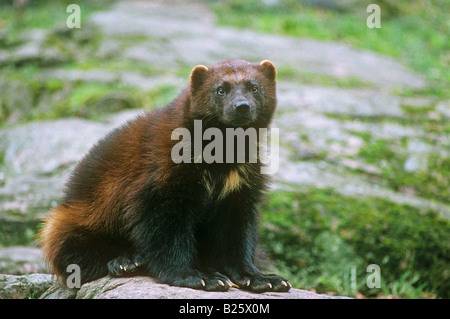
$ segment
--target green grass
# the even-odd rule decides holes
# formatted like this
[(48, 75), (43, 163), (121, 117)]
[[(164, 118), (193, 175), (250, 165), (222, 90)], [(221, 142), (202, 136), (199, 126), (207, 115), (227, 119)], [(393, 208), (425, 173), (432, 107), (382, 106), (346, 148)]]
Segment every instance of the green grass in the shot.
[[(295, 287), (306, 289), (313, 289), (321, 293), (333, 293), (350, 296), (414, 298), (448, 298), (450, 290), (450, 221), (440, 219), (436, 213), (424, 211), (405, 205), (394, 204), (386, 200), (371, 197), (361, 198), (346, 197), (328, 189), (315, 189), (306, 191), (272, 193), (262, 209), (264, 216), (261, 239), (263, 248), (268, 251), (277, 269), (292, 282)], [(368, 288), (366, 284), (368, 275), (366, 267), (371, 264), (378, 264), (381, 270), (381, 288)]]

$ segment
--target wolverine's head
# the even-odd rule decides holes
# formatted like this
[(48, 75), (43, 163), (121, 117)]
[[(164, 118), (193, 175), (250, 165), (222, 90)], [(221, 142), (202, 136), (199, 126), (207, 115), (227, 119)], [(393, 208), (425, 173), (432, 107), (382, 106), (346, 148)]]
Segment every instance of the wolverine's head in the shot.
[(275, 84), (276, 71), (274, 65), (266, 59), (260, 63), (251, 63), (240, 60), (225, 60), (211, 66), (198, 65), (192, 70), (190, 78), (190, 85), (192, 112), (200, 119), (205, 118), (214, 118), (226, 126), (235, 127), (257, 126), (265, 127), (269, 124), (276, 106), (276, 95)]

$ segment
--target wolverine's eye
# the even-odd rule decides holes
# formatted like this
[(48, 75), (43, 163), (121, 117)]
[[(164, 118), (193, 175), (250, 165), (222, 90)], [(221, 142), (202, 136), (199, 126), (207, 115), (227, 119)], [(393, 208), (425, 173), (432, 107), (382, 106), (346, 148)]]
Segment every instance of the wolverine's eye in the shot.
[(218, 92), (216, 93), (220, 96), (224, 96), (225, 95), (225, 91), (224, 88), (220, 87), (219, 87), (216, 92)]
[(253, 85), (252, 88), (252, 93), (254, 94), (258, 93), (259, 90), (257, 86), (255, 85)]

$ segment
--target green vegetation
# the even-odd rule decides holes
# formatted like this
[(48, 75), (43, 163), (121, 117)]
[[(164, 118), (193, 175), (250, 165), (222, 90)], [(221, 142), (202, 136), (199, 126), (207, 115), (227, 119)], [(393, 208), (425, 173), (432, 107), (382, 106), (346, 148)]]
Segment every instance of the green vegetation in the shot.
[[(424, 298), (434, 297), (448, 298), (450, 290), (450, 222), (438, 217), (435, 213), (422, 211), (406, 205), (399, 205), (382, 199), (368, 197), (363, 199), (343, 196), (329, 189), (315, 189), (301, 192), (274, 192), (263, 207), (264, 220), (261, 238), (263, 247), (269, 252), (278, 270), (293, 282), (294, 286), (309, 289), (314, 289), (322, 293), (333, 292), (341, 295), (375, 297)], [(381, 287), (369, 289), (365, 282), (371, 273), (366, 270), (369, 264), (376, 264), (380, 266), (381, 274)]]
[[(2, 220), (2, 223), (0, 225), (0, 249), (4, 247), (11, 246), (32, 246), (36, 245), (36, 235), (40, 228), (40, 220), (31, 220), (26, 222), (10, 220)], [(16, 212), (11, 210), (11, 211), (3, 212), (9, 216), (14, 216), (14, 214), (20, 215), (24, 213), (20, 212)]]

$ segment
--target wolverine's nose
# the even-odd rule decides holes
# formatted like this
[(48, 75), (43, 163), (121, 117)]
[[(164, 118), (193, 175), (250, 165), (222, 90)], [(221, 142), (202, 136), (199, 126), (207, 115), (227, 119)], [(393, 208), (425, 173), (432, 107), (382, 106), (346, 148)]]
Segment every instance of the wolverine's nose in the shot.
[(243, 114), (247, 113), (249, 111), (250, 107), (249, 103), (246, 101), (239, 101), (234, 105), (235, 109), (238, 113)]

